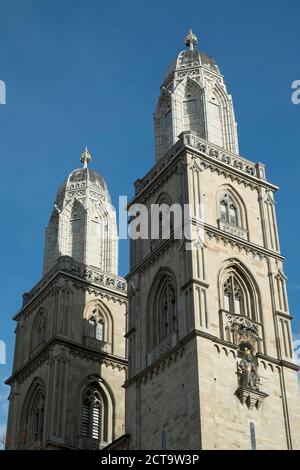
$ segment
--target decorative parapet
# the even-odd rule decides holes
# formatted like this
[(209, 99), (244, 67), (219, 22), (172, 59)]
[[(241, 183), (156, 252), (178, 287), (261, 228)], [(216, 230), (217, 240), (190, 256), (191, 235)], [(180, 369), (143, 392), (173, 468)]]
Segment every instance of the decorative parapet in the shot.
[(135, 184), (135, 193), (137, 194), (149, 184), (164, 168), (175, 156), (180, 150), (186, 146), (194, 148), (208, 157), (249, 176), (253, 176), (260, 179), (265, 179), (264, 166), (253, 162), (219, 147), (199, 137), (191, 131), (186, 131), (179, 134), (179, 139), (170, 149), (143, 178), (136, 181)]
[(255, 350), (260, 351), (260, 344), (262, 340), (262, 328), (261, 324), (256, 322), (249, 318), (243, 315), (234, 314), (221, 309), (220, 314), (220, 327), (223, 340), (224, 339), (227, 341), (237, 345), (243, 342), (249, 342)]
[(85, 346), (89, 348), (100, 352), (111, 353), (111, 344), (105, 341), (98, 340), (98, 339), (87, 336), (84, 337), (84, 342)]
[(95, 267), (85, 265), (85, 264), (74, 261), (70, 256), (63, 256), (59, 258), (57, 263), (42, 279), (31, 291), (24, 294), (23, 297), (23, 307), (45, 287), (58, 272), (64, 272), (97, 285), (104, 287), (126, 294), (127, 292), (127, 284), (124, 278), (118, 276), (110, 273), (109, 274)]
[(220, 218), (218, 221), (219, 229), (234, 236), (241, 238), (245, 240), (248, 240), (248, 234), (247, 230), (244, 229), (235, 225), (231, 224), (228, 222), (222, 221)]
[(149, 353), (147, 357), (147, 366), (151, 365), (154, 362), (160, 357), (165, 354), (176, 345), (177, 341), (177, 334), (178, 333), (174, 332), (165, 338), (158, 344), (153, 347)]
[(182, 136), (183, 144), (195, 148), (206, 155), (222, 163), (232, 167), (236, 170), (238, 170), (251, 176), (257, 176), (255, 163), (240, 156), (234, 154), (223, 149), (222, 148), (210, 143), (194, 134), (191, 132), (183, 132), (180, 136)]

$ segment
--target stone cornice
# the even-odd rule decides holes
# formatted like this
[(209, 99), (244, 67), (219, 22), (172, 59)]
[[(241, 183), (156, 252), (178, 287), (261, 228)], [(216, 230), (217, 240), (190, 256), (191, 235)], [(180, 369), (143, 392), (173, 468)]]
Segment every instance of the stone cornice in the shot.
[(127, 360), (121, 357), (112, 354), (92, 350), (79, 343), (63, 338), (57, 336), (53, 336), (50, 341), (23, 365), (10, 376), (5, 382), (8, 386), (17, 380), (21, 379), (25, 376), (30, 376), (38, 367), (49, 359), (49, 354), (53, 346), (58, 344), (69, 348), (71, 355), (75, 355), (90, 360), (94, 360), (95, 362), (104, 363), (108, 366), (112, 366), (126, 370), (127, 370)]
[(105, 272), (98, 268), (81, 263), (68, 256), (61, 256), (56, 264), (36, 285), (31, 291), (25, 294), (24, 300), (25, 304), (33, 298), (54, 276), (58, 272), (65, 272), (74, 276), (75, 277), (86, 280), (105, 287), (119, 292), (126, 293), (126, 284), (125, 279), (114, 274)]
[(182, 286), (181, 285), (181, 289), (184, 291), (185, 290), (192, 285), (196, 284), (197, 285), (206, 288), (210, 287), (208, 286), (210, 285), (206, 282), (202, 280), (198, 279), (191, 278), (191, 279)]
[(252, 254), (257, 255), (262, 258), (265, 257), (270, 257), (284, 261), (285, 257), (279, 253), (266, 248), (244, 239), (237, 237), (208, 224), (204, 224), (205, 232), (209, 239), (216, 238), (217, 240), (220, 239), (228, 243), (228, 244), (232, 243), (233, 245), (243, 249)]
[[(218, 241), (222, 240), (224, 244), (235, 246), (240, 250), (244, 250), (245, 254), (252, 254), (254, 257), (257, 256), (262, 260), (264, 258), (272, 258), (284, 261), (285, 257), (279, 253), (275, 252), (246, 240), (240, 238), (230, 234), (208, 224), (204, 224), (205, 234), (210, 240), (214, 238)], [(145, 258), (136, 265), (125, 277), (128, 282), (139, 270), (146, 270), (149, 266), (154, 265), (163, 254), (173, 246), (177, 242), (181, 240), (171, 238), (160, 242), (154, 250), (148, 253)], [(197, 223), (196, 219), (191, 219), (192, 223)], [(205, 246), (206, 250), (209, 247)]]
[(125, 277), (125, 278), (128, 282), (134, 274), (142, 269), (142, 270), (146, 270), (149, 266), (154, 265), (164, 253), (173, 247), (176, 242), (180, 241), (180, 240), (172, 238), (163, 241), (159, 243), (155, 249), (155, 250), (151, 251), (144, 259), (133, 268)]
[[(229, 350), (238, 351), (238, 345), (229, 342), (209, 333), (208, 331), (197, 330), (193, 330), (180, 340), (178, 342), (175, 346), (149, 366), (134, 376), (129, 378), (125, 383), (125, 389), (133, 383), (139, 382), (146, 378), (148, 374), (160, 368), (162, 364), (166, 363), (169, 361), (182, 350), (187, 343), (197, 337), (202, 337), (211, 341), (216, 344), (223, 346)], [(261, 359), (267, 361), (280, 367), (286, 367), (296, 371), (300, 370), (299, 366), (293, 363), (286, 361), (281, 360), (258, 352), (257, 356)]]
[(63, 276), (68, 279), (76, 280), (81, 284), (103, 293), (111, 299), (115, 299), (121, 301), (122, 303), (127, 302), (127, 287), (125, 278), (108, 273), (105, 273), (98, 269), (93, 267), (84, 265), (80, 263), (73, 261), (72, 258), (64, 256), (59, 261), (55, 267), (28, 293), (24, 294), (24, 302), (22, 307), (13, 318), (14, 320), (18, 320), (22, 314), (33, 306), (38, 298), (43, 294), (48, 291), (49, 286), (53, 285), (55, 280), (61, 276)]
[(166, 362), (170, 360), (173, 356), (182, 350), (186, 344), (190, 341), (194, 339), (198, 336), (202, 336), (220, 344), (224, 345), (233, 349), (237, 350), (238, 346), (233, 344), (214, 336), (209, 333), (198, 330), (193, 330), (181, 339), (178, 342), (175, 346), (166, 353), (160, 357), (154, 362), (152, 364), (136, 375), (128, 379), (125, 383), (125, 388), (132, 383), (141, 380), (150, 373), (161, 366), (161, 364)]
[(278, 366), (286, 367), (293, 370), (298, 371), (300, 370), (300, 366), (294, 363), (280, 359), (277, 359), (273, 357), (266, 355), (262, 353), (258, 353), (257, 356), (259, 358), (262, 360), (264, 360), (272, 363)]
[(289, 313), (284, 311), (278, 310), (276, 310), (275, 313), (276, 316), (283, 317), (288, 320), (292, 321), (295, 318)]

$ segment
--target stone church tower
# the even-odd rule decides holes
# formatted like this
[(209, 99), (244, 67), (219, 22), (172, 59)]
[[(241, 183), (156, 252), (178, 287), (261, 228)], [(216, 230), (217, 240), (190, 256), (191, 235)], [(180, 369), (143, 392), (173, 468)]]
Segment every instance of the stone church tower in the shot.
[(126, 367), (124, 334), (127, 306), (126, 281), (117, 275), (118, 244), (115, 213), (113, 209), (106, 184), (102, 176), (87, 167), (91, 158), (86, 148), (81, 157), (83, 168), (74, 170), (59, 189), (46, 233), (43, 279), (28, 293), (24, 294), (23, 306), (15, 317), (17, 324), (13, 373), (7, 382), (11, 387), (7, 437), (7, 449), (67, 448), (76, 449), (100, 449), (124, 433), (124, 390), (122, 386), (125, 380)]
[[(227, 92), (224, 78), (214, 60), (198, 50), (196, 36), (190, 31), (186, 38), (187, 50), (180, 52), (164, 78), (154, 118), (155, 134), (156, 164), (144, 177), (135, 183), (136, 193), (130, 205), (134, 221), (134, 204), (145, 204), (149, 210), (152, 203), (172, 206), (167, 218), (159, 217), (161, 227), (157, 239), (139, 239), (131, 241), (131, 265), (128, 280), (129, 318), (128, 331), (129, 371), (126, 383), (126, 432), (129, 436), (129, 449), (300, 449), (300, 412), (296, 365), (294, 361), (291, 330), (291, 315), (289, 311), (284, 270), (277, 229), (274, 194), (278, 188), (267, 180), (264, 164), (251, 162), (239, 155), (237, 129), (231, 96)], [(185, 222), (193, 233), (202, 231), (201, 240), (181, 240), (175, 237), (180, 225), (171, 224), (172, 234), (170, 238), (162, 236), (165, 224), (172, 219), (174, 205), (189, 205), (189, 215)]]

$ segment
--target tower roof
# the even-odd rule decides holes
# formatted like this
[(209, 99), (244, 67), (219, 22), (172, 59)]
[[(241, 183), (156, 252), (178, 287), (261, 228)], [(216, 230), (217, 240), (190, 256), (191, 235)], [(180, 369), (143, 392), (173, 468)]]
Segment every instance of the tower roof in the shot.
[(91, 160), (91, 156), (88, 151), (87, 146), (81, 155), (80, 160), (83, 164), (83, 168), (78, 168), (73, 170), (60, 186), (58, 190), (57, 196), (61, 195), (62, 192), (68, 190), (77, 189), (81, 187), (85, 187), (89, 186), (98, 191), (104, 193), (110, 200), (108, 189), (105, 181), (102, 175), (101, 175), (95, 171), (88, 168), (88, 165)]
[(117, 274), (118, 239), (115, 208), (111, 205), (111, 200), (105, 180), (100, 174), (92, 170), (88, 166), (91, 160), (91, 156), (86, 147), (80, 157), (83, 167), (75, 169), (71, 172), (59, 188), (46, 231), (46, 237), (44, 263), (44, 273), (48, 272), (58, 261), (61, 256), (70, 256), (76, 261), (85, 265), (97, 267), (106, 272)]
[(206, 67), (217, 73), (220, 73), (219, 67), (217, 65), (214, 59), (203, 52), (199, 51), (197, 48), (198, 41), (191, 29), (185, 38), (185, 45), (189, 48), (178, 53), (176, 58), (169, 66), (165, 75), (164, 80), (165, 81), (176, 71), (180, 72), (182, 70), (202, 66)]

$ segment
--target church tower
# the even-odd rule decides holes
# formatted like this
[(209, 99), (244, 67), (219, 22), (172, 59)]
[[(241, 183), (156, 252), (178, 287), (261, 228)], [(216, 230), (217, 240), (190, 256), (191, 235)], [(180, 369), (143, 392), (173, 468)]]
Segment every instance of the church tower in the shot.
[(7, 449), (69, 448), (74, 449), (101, 449), (124, 433), (124, 391), (122, 387), (125, 380), (126, 367), (124, 337), (127, 306), (126, 281), (117, 275), (118, 243), (115, 212), (111, 204), (110, 196), (103, 177), (88, 167), (91, 157), (86, 148), (81, 157), (83, 167), (72, 172), (59, 189), (46, 232), (46, 238), (43, 277), (33, 289), (24, 295), (22, 307), (15, 317), (17, 323), (13, 373), (7, 382), (11, 387), (7, 435)]
[[(129, 206), (133, 222), (139, 215), (135, 205), (146, 205), (149, 215), (153, 204), (163, 204), (169, 207), (166, 219), (161, 213), (159, 219), (161, 226), (156, 239), (139, 238), (131, 241), (131, 265), (128, 280), (129, 315), (127, 336), (129, 369), (126, 384), (126, 432), (129, 436), (129, 449), (300, 449), (300, 419), (297, 374), (298, 368), (294, 361), (291, 328), (292, 315), (289, 311), (284, 270), (277, 229), (274, 194), (278, 188), (267, 179), (263, 163), (255, 163), (239, 155), (237, 131), (232, 102), (221, 73), (214, 60), (198, 50), (196, 36), (190, 31), (185, 40), (187, 47), (170, 66), (164, 79), (154, 116), (156, 163), (144, 177), (135, 183), (135, 195)], [(188, 206), (189, 212), (183, 223), (194, 233), (200, 233), (200, 239), (179, 239), (176, 235), (182, 222), (175, 224), (175, 208)], [(171, 224), (171, 237), (162, 236), (167, 223)]]

